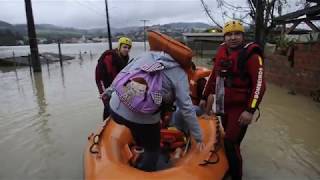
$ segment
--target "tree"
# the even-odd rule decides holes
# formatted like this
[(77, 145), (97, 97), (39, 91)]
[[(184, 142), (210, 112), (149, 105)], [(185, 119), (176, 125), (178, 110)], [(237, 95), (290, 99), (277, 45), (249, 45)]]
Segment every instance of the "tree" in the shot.
[(0, 28), (0, 46), (12, 46), (16, 45), (16, 41), (18, 40), (22, 40), (23, 38), (19, 33), (15, 32), (14, 32), (10, 29), (3, 29), (1, 30)]
[(250, 16), (255, 22), (255, 32), (256, 38), (255, 40), (263, 47), (264, 47), (266, 40), (266, 39), (272, 28), (274, 28), (276, 24), (274, 22), (276, 15), (278, 16), (282, 15), (282, 13), (283, 7), (288, 5), (288, 1), (286, 0), (247, 0), (247, 2), (250, 8)]
[[(240, 21), (245, 24), (255, 28), (255, 33), (256, 37), (255, 39), (263, 48), (267, 37), (270, 32), (276, 25), (274, 22), (275, 17), (282, 15), (283, 9), (289, 6), (289, 0), (246, 0), (246, 6), (240, 6), (230, 3), (226, 0), (216, 0), (218, 7), (221, 11), (221, 15), (223, 20), (226, 18), (232, 19), (236, 19)], [(203, 6), (206, 13), (210, 19), (214, 19), (209, 10), (207, 5), (205, 4), (204, 0), (200, 0)], [(296, 0), (295, 6), (305, 3), (305, 0)], [(214, 24), (217, 24), (217, 21), (215, 19)], [(215, 16), (217, 16), (217, 11), (215, 11)], [(232, 16), (229, 15), (231, 12)]]

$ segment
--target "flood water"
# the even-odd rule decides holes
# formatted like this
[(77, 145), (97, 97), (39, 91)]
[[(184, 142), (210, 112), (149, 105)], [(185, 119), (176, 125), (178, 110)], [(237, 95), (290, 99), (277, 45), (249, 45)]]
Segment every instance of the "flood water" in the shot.
[(249, 128), (241, 148), (242, 148), (244, 163), (244, 174), (247, 179), (257, 180), (264, 179), (286, 179), (311, 180), (320, 179), (320, 104), (313, 101), (311, 98), (298, 95), (295, 96), (288, 94), (288, 90), (280, 88), (272, 84), (268, 84), (267, 91), (261, 106), (262, 115), (258, 122), (252, 124)]
[[(28, 67), (8, 68), (0, 67), (0, 160), (1, 164), (0, 173), (0, 179), (83, 179), (83, 153), (89, 133), (93, 132), (102, 120), (103, 105), (99, 100), (94, 78), (94, 71), (97, 59), (107, 45), (102, 43), (98, 44), (62, 45), (62, 52), (67, 55), (72, 54), (76, 56), (75, 60), (64, 62), (62, 69), (58, 63), (42, 66), (42, 73), (31, 73)], [(298, 95), (294, 96), (288, 94), (286, 90), (268, 83), (268, 89), (261, 107), (262, 115), (259, 121), (251, 125), (242, 145), (244, 164), (244, 179), (320, 179), (320, 104), (313, 102), (310, 98)], [(0, 47), (0, 54), (7, 54), (13, 51), (23, 54), (28, 51), (28, 47)], [(134, 43), (131, 55), (135, 56), (143, 51), (143, 43)], [(57, 52), (56, 45), (39, 46), (40, 51)], [(79, 58), (79, 51), (93, 52), (92, 59), (88, 53)]]

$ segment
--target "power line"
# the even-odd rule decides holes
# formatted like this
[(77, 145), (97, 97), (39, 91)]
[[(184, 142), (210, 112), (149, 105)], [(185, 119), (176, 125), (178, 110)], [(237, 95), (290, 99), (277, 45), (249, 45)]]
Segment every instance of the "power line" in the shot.
[(84, 4), (78, 0), (73, 1), (80, 5), (88, 9), (89, 10), (90, 10), (98, 15), (105, 17), (105, 14), (100, 13), (100, 11), (98, 11), (90, 6), (88, 6)]
[[(91, 1), (81, 0), (81, 2), (85, 2), (85, 3), (93, 8), (95, 6), (96, 7), (96, 6), (92, 4), (95, 2)], [(104, 11), (103, 7), (102, 9), (100, 8), (98, 8), (102, 6), (100, 6), (98, 7), (97, 8), (98, 9), (94, 8), (95, 9), (99, 11), (98, 12)], [(102, 2), (98, 1), (94, 1), (97, 3), (98, 2), (102, 4)]]

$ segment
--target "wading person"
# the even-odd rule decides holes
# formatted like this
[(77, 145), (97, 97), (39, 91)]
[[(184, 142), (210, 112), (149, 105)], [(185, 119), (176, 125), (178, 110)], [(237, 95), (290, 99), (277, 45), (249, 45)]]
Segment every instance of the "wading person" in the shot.
[(121, 37), (118, 41), (118, 48), (111, 50), (106, 50), (101, 56), (98, 61), (95, 72), (95, 77), (97, 86), (100, 94), (100, 98), (101, 98), (104, 105), (103, 120), (105, 120), (109, 115), (109, 103), (110, 95), (108, 95), (106, 89), (109, 87), (116, 76), (127, 64), (129, 59), (129, 53), (132, 46), (132, 40), (126, 37)]
[(136, 164), (136, 168), (146, 171), (155, 171), (160, 151), (160, 115), (161, 107), (165, 104), (172, 104), (174, 101), (182, 113), (184, 121), (189, 125), (190, 133), (195, 138), (199, 151), (203, 148), (201, 129), (197, 120), (195, 109), (193, 108), (192, 101), (189, 95), (189, 87), (187, 74), (171, 56), (163, 52), (154, 51), (150, 51), (137, 58), (133, 59), (118, 75), (111, 86), (114, 88), (110, 101), (110, 112), (115, 122), (124, 125), (129, 128), (136, 144), (144, 149), (141, 160)]
[(252, 122), (254, 113), (257, 109), (261, 101), (265, 91), (265, 86), (262, 51), (257, 44), (253, 43), (244, 44), (244, 28), (240, 22), (235, 20), (225, 23), (223, 29), (224, 39), (224, 43), (220, 45), (215, 58), (216, 60), (212, 72), (206, 85), (199, 105), (203, 108), (206, 104), (206, 97), (212, 94), (216, 94), (216, 115), (220, 115), (222, 118), (222, 122), (225, 132), (225, 138), (224, 136), (226, 154), (229, 162), (229, 171), (233, 180), (237, 180), (242, 178), (242, 158), (240, 152), (240, 144), (246, 132), (248, 125)]

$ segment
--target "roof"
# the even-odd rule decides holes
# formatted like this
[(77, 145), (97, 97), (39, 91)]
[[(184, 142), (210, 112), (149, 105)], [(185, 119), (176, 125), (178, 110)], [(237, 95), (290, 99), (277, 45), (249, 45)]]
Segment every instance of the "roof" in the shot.
[(320, 3), (320, 0), (305, 0), (308, 2)]
[(300, 10), (280, 16), (274, 19), (276, 23), (283, 23), (294, 19), (305, 15), (308, 17), (312, 17), (316, 16), (320, 14), (320, 5), (315, 5), (317, 6), (308, 7), (301, 10)]

